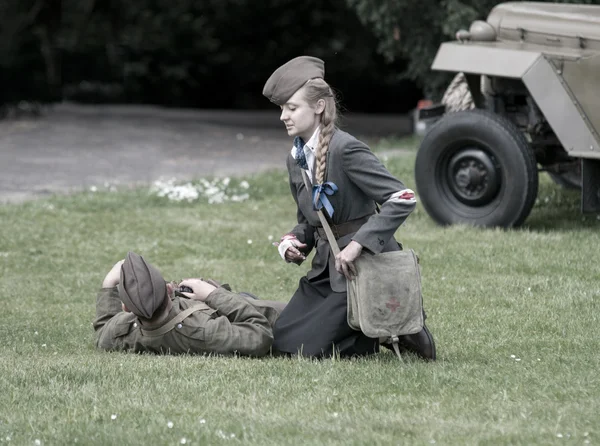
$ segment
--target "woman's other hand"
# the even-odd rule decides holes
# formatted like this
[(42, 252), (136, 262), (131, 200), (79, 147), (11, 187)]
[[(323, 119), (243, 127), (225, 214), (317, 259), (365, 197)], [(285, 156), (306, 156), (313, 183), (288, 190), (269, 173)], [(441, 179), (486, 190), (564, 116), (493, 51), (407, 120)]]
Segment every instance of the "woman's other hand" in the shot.
[(352, 240), (335, 258), (335, 268), (339, 273), (344, 275), (348, 280), (352, 280), (357, 273), (356, 269), (354, 265), (354, 261), (359, 257), (362, 251), (363, 247), (356, 241)]

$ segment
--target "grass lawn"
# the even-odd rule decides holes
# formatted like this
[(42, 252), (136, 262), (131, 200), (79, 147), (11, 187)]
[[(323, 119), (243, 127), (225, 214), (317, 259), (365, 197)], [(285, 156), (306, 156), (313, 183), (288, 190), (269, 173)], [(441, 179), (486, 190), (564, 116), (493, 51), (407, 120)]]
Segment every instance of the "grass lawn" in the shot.
[[(544, 174), (541, 179), (539, 199), (524, 228), (510, 231), (436, 226), (420, 206), (396, 234), (405, 246), (415, 249), (421, 260), (427, 320), (437, 342), (439, 362), (430, 364), (408, 356), (402, 363), (388, 350), (365, 360), (260, 359), (182, 356), (170, 357), (99, 352), (94, 350), (92, 326), (96, 292), (106, 272), (131, 249), (143, 255), (170, 279), (201, 276), (229, 282), (236, 291), (247, 290), (267, 299), (288, 300), (308, 265), (285, 265), (270, 242), (293, 227), (295, 212), (284, 172), (276, 171), (246, 178), (249, 188), (237, 178), (227, 185), (228, 196), (236, 195), (241, 201), (218, 203), (219, 199), (174, 202), (145, 189), (89, 192), (0, 207), (0, 444), (194, 445), (231, 444), (268, 445), (361, 445), (598, 444), (600, 440), (600, 310), (599, 219), (580, 215), (578, 194), (557, 187)], [(388, 168), (413, 189), (414, 149), (385, 161)], [(205, 192), (217, 186), (204, 184)]]

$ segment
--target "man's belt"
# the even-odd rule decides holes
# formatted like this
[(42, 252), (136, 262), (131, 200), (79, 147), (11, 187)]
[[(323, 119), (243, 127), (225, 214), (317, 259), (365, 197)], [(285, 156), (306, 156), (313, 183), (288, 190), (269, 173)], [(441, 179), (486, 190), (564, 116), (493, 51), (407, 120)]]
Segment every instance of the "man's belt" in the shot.
[[(366, 223), (373, 213), (364, 217), (348, 221), (338, 225), (330, 225), (332, 231), (336, 239), (338, 239), (344, 236), (358, 231), (362, 225)], [(316, 227), (317, 232), (321, 238), (327, 239), (325, 231), (323, 227)]]

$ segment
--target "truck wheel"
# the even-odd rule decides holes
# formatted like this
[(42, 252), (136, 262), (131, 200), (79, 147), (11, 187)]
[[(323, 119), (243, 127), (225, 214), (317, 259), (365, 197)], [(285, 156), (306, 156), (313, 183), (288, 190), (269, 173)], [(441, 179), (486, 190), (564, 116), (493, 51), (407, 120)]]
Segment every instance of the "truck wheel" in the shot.
[(531, 210), (537, 196), (538, 176), (535, 157), (523, 135), (515, 125), (505, 118), (485, 110), (476, 109), (448, 114), (435, 124), (423, 140), (416, 158), (415, 177), (418, 194), (426, 211), (439, 224), (464, 224), (491, 227), (516, 227), (523, 223)]
[(465, 75), (461, 72), (455, 76), (445, 91), (441, 101), (446, 107), (446, 112), (454, 112), (472, 109), (476, 107), (475, 106)]

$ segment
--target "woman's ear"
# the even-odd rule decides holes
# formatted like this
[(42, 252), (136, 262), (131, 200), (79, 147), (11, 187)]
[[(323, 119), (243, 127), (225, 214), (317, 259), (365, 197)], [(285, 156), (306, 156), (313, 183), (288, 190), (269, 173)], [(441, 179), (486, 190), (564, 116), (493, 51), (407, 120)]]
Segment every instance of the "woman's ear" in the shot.
[(315, 111), (316, 114), (322, 114), (324, 110), (325, 106), (325, 100), (323, 99), (319, 99), (316, 104)]

